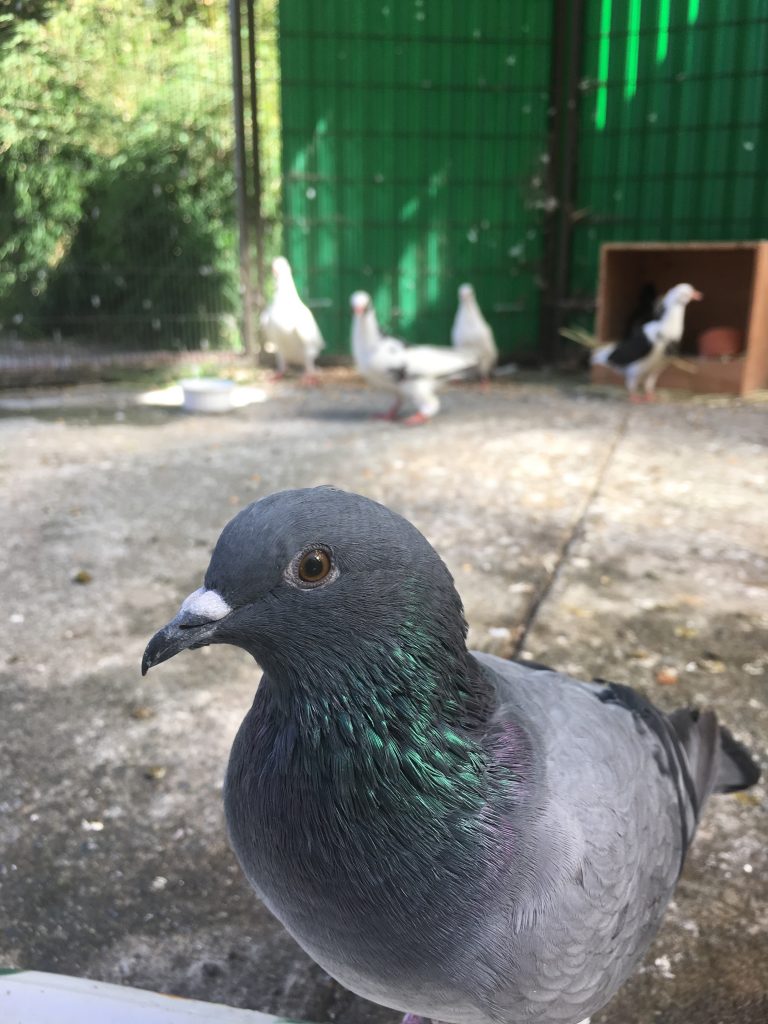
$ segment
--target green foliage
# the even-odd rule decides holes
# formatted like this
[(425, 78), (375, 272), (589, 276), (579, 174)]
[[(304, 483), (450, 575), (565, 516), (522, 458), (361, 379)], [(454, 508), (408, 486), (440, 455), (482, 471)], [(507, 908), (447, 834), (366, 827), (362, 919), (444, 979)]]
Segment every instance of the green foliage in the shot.
[(222, 5), (220, 0), (151, 0), (152, 4), (158, 17), (167, 21), (172, 25), (179, 26), (189, 19), (196, 19), (204, 23), (213, 24), (216, 20)]
[(278, 36), (278, 0), (261, 0), (256, 6), (256, 74), (258, 86), (261, 170), (262, 174), (262, 213), (270, 228), (267, 240), (268, 258), (272, 258), (282, 252), (281, 225), (282, 207), (280, 81)]
[(86, 324), (122, 342), (163, 346), (234, 344), (237, 279), (233, 192), (230, 71), (225, 5), (187, 2), (147, 4), (126, 0), (76, 0), (56, 8), (47, 22), (23, 21), (0, 51), (0, 324), (13, 322), (35, 335), (54, 327), (81, 335)]
[(231, 209), (231, 183), (221, 171), (206, 137), (183, 132), (170, 144), (158, 147), (156, 133), (144, 140), (132, 140), (129, 157), (114, 160), (96, 176), (88, 195), (90, 206), (45, 295), (44, 310), (66, 322), (89, 318), (99, 323), (99, 312), (105, 309), (112, 333), (140, 344), (186, 347), (203, 342), (232, 345), (238, 340), (233, 312), (237, 307), (234, 224)]
[(56, 6), (62, 4), (66, 0), (0, 0), (0, 45), (11, 37), (19, 26), (28, 20), (42, 21), (51, 16)]

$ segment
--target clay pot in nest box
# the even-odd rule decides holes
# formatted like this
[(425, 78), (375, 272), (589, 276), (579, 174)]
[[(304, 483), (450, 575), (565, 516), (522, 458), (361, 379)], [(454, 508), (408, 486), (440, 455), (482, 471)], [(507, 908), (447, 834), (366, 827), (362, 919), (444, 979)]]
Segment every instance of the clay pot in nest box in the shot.
[(709, 359), (717, 359), (737, 356), (743, 350), (744, 340), (744, 331), (738, 328), (723, 326), (717, 326), (705, 330), (698, 336), (697, 341), (698, 352), (701, 357)]

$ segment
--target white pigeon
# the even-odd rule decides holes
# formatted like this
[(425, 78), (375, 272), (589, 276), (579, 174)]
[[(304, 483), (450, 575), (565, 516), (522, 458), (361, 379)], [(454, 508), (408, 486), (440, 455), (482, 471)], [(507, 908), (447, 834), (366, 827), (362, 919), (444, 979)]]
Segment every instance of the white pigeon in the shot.
[(451, 331), (451, 340), (455, 349), (462, 352), (475, 354), (480, 375), (482, 382), (487, 383), (498, 360), (498, 353), (492, 329), (484, 317), (477, 301), (473, 285), (464, 282), (458, 289), (458, 307)]
[(315, 361), (325, 343), (315, 317), (299, 296), (290, 265), (285, 257), (280, 256), (273, 261), (272, 270), (275, 280), (275, 291), (272, 301), (262, 316), (261, 322), (267, 342), (274, 348), (277, 368), (276, 380), (285, 375), (288, 366), (304, 366), (304, 382), (312, 384), (317, 383)]
[(622, 373), (632, 402), (654, 401), (656, 382), (659, 376), (676, 355), (683, 335), (685, 311), (689, 301), (702, 299), (703, 295), (690, 284), (683, 283), (675, 286), (666, 292), (658, 304), (657, 318), (635, 326), (622, 341), (605, 345), (596, 350), (591, 357), (591, 365), (606, 365)]
[(373, 386), (397, 393), (395, 402), (384, 418), (395, 419), (403, 400), (415, 406), (416, 412), (404, 421), (409, 425), (425, 423), (437, 413), (440, 407), (437, 391), (449, 381), (477, 367), (477, 356), (473, 353), (457, 352), (444, 347), (422, 345), (407, 347), (402, 341), (382, 334), (370, 295), (362, 290), (353, 294), (350, 300), (353, 312), (351, 343), (356, 366), (361, 375)]

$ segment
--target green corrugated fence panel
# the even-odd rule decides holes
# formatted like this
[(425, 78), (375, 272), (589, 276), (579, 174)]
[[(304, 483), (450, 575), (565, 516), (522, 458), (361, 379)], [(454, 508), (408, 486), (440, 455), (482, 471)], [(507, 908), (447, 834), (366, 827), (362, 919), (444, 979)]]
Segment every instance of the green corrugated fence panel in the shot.
[[(332, 353), (348, 351), (348, 294), (361, 287), (372, 292), (382, 323), (413, 341), (446, 342), (455, 306), (455, 288), (462, 280), (472, 280), (505, 355), (523, 354), (536, 348), (540, 295), (550, 69), (553, 44), (552, 4), (538, 0), (508, 2), (481, 0), (284, 0), (280, 3), (285, 245), (302, 292), (314, 306)], [(576, 192), (570, 293), (593, 294), (599, 244), (609, 240), (680, 240), (753, 238), (768, 235), (768, 195), (764, 170), (768, 141), (768, 0), (586, 0)]]
[(575, 226), (571, 288), (576, 294), (593, 292), (599, 243), (611, 240), (725, 240), (764, 237), (768, 234), (768, 192), (765, 165), (768, 154), (768, 0), (588, 0), (585, 32), (576, 207), (587, 214)]
[(551, 4), (535, 0), (512, 3), (477, 0), (281, 0), (280, 39), (284, 190), (284, 244), (302, 294), (314, 309), (332, 353), (348, 352), (350, 292), (362, 288), (372, 292), (382, 323), (412, 341), (447, 343), (460, 282), (472, 281), (504, 354), (517, 355), (536, 350), (542, 249), (542, 202), (545, 192), (551, 39)]

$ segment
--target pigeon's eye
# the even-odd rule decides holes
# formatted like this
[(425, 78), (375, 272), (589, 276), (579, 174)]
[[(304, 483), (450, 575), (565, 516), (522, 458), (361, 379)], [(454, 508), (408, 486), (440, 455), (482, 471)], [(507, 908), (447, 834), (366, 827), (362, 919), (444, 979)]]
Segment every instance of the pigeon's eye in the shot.
[(312, 584), (321, 582), (327, 577), (331, 569), (331, 561), (328, 553), (322, 549), (318, 548), (307, 552), (302, 557), (298, 566), (298, 575), (303, 582)]

